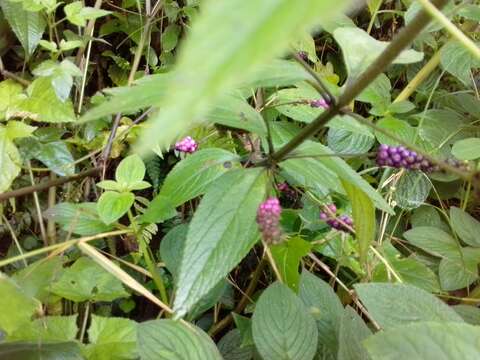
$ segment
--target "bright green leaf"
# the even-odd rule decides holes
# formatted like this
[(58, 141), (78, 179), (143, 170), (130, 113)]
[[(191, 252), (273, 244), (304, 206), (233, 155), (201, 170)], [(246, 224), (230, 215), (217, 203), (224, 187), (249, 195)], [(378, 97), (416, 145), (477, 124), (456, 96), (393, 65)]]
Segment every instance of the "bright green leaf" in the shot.
[(97, 206), (97, 210), (101, 220), (108, 225), (114, 222), (127, 213), (133, 204), (136, 197), (130, 192), (124, 193), (120, 193), (112, 191), (107, 191), (101, 195), (98, 201)]
[(461, 160), (474, 160), (480, 157), (480, 138), (470, 138), (466, 139), (460, 140), (453, 145), (452, 150), (452, 154), (457, 158)]
[(16, 103), (18, 103), (22, 98), (22, 91), (23, 89), (21, 85), (12, 80), (8, 79), (7, 80), (0, 82), (0, 120), (3, 120), (11, 107), (14, 107)]
[(142, 160), (138, 155), (134, 154), (127, 157), (122, 160), (118, 166), (115, 173), (115, 180), (119, 183), (121, 187), (130, 188), (130, 186), (143, 180), (146, 171), (145, 166)]
[(17, 176), (20, 172), (20, 166), (22, 163), (20, 156), (16, 147), (13, 142), (9, 139), (6, 127), (0, 127), (0, 193), (1, 193), (9, 189), (13, 181)]
[(72, 315), (70, 316), (48, 316), (37, 319), (25, 324), (8, 336), (8, 341), (28, 341), (37, 342), (41, 347), (43, 342), (60, 342), (75, 341), (78, 330), (77, 323), (77, 315)]

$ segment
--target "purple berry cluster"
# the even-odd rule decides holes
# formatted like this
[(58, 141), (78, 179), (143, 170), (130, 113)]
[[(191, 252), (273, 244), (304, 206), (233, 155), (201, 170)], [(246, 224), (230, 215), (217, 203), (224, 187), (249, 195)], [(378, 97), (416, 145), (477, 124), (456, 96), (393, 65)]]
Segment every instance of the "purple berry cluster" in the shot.
[(281, 194), (286, 198), (290, 200), (294, 200), (296, 198), (296, 194), (295, 190), (290, 187), (287, 182), (284, 182), (277, 185), (278, 190), (282, 193)]
[(263, 240), (268, 244), (273, 244), (278, 243), (281, 239), (280, 217), (282, 209), (278, 198), (272, 197), (261, 203), (259, 207), (258, 207), (256, 220), (258, 224)]
[(383, 143), (378, 149), (376, 161), (379, 166), (387, 166), (397, 168), (402, 168), (414, 170), (421, 170), (425, 172), (431, 172), (436, 170), (436, 168), (430, 161), (414, 151), (408, 149), (403, 146), (390, 146)]
[(326, 100), (322, 98), (323, 99), (311, 100), (309, 103), (309, 105), (313, 108), (322, 108), (326, 109), (329, 108), (329, 104)]
[(198, 147), (198, 145), (194, 139), (193, 139), (189, 136), (188, 136), (183, 139), (175, 144), (175, 149), (178, 151), (188, 153), (192, 153), (196, 151)]
[(326, 205), (325, 209), (326, 211), (320, 213), (320, 219), (325, 221), (331, 227), (339, 231), (348, 232), (353, 228), (353, 222), (351, 218), (347, 215), (341, 215), (338, 217), (336, 217), (337, 208), (336, 208), (335, 204), (331, 203), (333, 204)]

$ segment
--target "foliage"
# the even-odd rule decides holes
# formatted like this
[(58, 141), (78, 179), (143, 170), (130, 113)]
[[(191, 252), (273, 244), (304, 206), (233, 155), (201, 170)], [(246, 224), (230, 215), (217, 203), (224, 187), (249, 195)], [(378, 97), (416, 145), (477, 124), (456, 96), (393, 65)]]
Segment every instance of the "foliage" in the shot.
[[(0, 358), (37, 359), (223, 359), (229, 360), (286, 359), (479, 359), (480, 293), (480, 216), (476, 205), (480, 196), (480, 112), (479, 3), (466, 0), (431, 0), (435, 7), (423, 9), (430, 2), (417, 0), (322, 1), (314, 0), (216, 0), (114, 1), (0, 0), (0, 313)], [(433, 21), (442, 11), (450, 26)]]

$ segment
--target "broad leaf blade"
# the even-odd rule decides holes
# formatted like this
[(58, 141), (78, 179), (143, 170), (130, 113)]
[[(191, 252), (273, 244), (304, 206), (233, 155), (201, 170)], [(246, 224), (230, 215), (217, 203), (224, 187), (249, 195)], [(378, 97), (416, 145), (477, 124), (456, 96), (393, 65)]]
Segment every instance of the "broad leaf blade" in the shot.
[(370, 359), (366, 349), (362, 344), (365, 339), (369, 337), (372, 333), (361, 317), (350, 307), (346, 307), (340, 323), (339, 336), (339, 346), (338, 359), (347, 360), (366, 360)]
[(318, 332), (313, 319), (302, 302), (289, 288), (278, 282), (271, 285), (263, 293), (257, 303), (252, 320), (253, 337), (257, 349), (264, 360), (312, 360), (316, 352)]
[[(260, 2), (253, 0), (233, 0), (225, 2), (211, 0), (204, 3), (201, 15), (197, 18), (181, 50), (176, 69), (176, 76), (169, 84), (168, 93), (161, 104), (161, 112), (153, 117), (149, 129), (144, 132), (139, 144), (140, 150), (146, 150), (156, 143), (161, 147), (169, 144), (184, 131), (203, 116), (222, 94), (244, 80), (250, 78), (254, 70), (283, 52), (299, 32), (342, 10), (346, 0), (333, 1), (301, 0), (294, 2), (287, 0), (265, 0)], [(213, 23), (217, 31), (212, 32)]]
[(369, 284), (356, 284), (355, 289), (360, 299), (374, 319), (385, 329), (422, 321), (441, 321), (463, 322), (462, 318), (452, 309), (432, 295), (423, 290), (412, 286), (400, 284), (371, 283)]
[(266, 173), (262, 168), (242, 169), (230, 171), (212, 184), (202, 200), (190, 224), (178, 277), (178, 288), (176, 292), (174, 307), (177, 317), (183, 316), (227, 274), (246, 255), (257, 239), (258, 233), (255, 217), (257, 207), (264, 198), (266, 191)]
[(450, 219), (452, 228), (456, 232), (460, 239), (469, 245), (473, 246), (478, 247), (480, 246), (480, 222), (464, 211), (456, 207), (450, 207)]
[(208, 360), (222, 360), (221, 356), (212, 340), (200, 329), (192, 325), (186, 324), (171, 320), (153, 320), (139, 324), (138, 329), (138, 347), (140, 354), (142, 360)]

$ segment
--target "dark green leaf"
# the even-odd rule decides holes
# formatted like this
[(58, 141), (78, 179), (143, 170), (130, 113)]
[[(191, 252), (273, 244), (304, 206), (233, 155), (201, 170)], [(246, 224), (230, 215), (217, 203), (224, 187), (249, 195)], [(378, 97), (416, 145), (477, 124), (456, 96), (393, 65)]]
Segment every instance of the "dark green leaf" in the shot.
[(4, 343), (0, 344), (0, 358), (5, 359), (28, 360), (83, 360), (78, 343), (74, 342), (58, 343), (51, 343), (53, 344), (46, 343), (39, 346), (39, 344), (35, 342), (30, 343), (24, 342), (15, 342), (11, 343)]
[(480, 222), (464, 211), (456, 207), (451, 206), (450, 209), (450, 220), (452, 228), (462, 241), (471, 246), (480, 247)]
[(254, 346), (242, 346), (242, 337), (238, 329), (234, 329), (229, 332), (220, 340), (218, 344), (218, 348), (224, 360), (251, 360), (253, 355), (254, 350)]
[(339, 344), (338, 359), (347, 360), (368, 360), (370, 358), (363, 344), (364, 340), (371, 336), (372, 332), (357, 313), (349, 305), (345, 310), (341, 319), (339, 333)]

